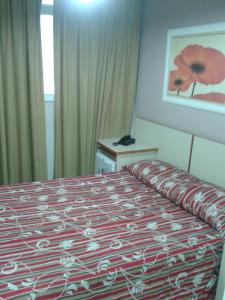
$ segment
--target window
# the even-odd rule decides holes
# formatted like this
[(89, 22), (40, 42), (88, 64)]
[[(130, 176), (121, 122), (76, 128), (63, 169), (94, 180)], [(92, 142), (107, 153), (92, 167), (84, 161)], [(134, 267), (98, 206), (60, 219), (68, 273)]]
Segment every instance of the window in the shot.
[(53, 5), (54, 0), (42, 0), (42, 5)]
[(53, 31), (53, 0), (42, 0), (41, 17), (40, 15), (41, 31), (42, 54), (43, 68), (44, 94), (45, 103), (46, 131), (47, 160), (48, 174), (48, 178), (52, 179), (54, 175), (54, 102), (54, 64)]
[(45, 100), (48, 101), (52, 101), (54, 96), (54, 59), (53, 36), (53, 17), (52, 10), (53, 0), (42, 0), (42, 10), (40, 22), (41, 24), (41, 36), (42, 50), (43, 72), (44, 88)]

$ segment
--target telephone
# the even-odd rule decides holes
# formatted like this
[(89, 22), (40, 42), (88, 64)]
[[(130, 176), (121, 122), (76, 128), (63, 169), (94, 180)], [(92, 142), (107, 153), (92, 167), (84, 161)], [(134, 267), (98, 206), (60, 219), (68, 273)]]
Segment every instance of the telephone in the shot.
[(134, 144), (135, 143), (135, 139), (133, 138), (129, 135), (126, 135), (122, 137), (118, 142), (114, 142), (113, 144), (114, 146), (121, 145), (127, 146), (131, 144)]

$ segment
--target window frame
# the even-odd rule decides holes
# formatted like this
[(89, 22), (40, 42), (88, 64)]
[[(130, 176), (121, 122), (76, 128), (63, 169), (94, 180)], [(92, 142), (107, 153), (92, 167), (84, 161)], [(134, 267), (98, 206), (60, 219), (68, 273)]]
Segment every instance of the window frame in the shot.
[(48, 15), (53, 15), (53, 5), (43, 4), (41, 6), (41, 14)]
[[(52, 15), (53, 17), (53, 7), (54, 3), (53, 5), (46, 4), (42, 4), (41, 7), (40, 18), (42, 14), (43, 15)], [(50, 94), (45, 94), (44, 92), (44, 101), (47, 102), (54, 102), (55, 94), (56, 93)]]

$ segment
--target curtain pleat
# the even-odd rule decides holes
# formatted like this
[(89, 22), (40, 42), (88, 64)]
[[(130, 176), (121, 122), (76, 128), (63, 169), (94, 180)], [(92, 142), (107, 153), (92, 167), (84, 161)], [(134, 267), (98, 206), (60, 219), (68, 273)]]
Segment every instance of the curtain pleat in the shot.
[(55, 0), (54, 11), (54, 48), (55, 72), (55, 177), (69, 177), (77, 175), (84, 175), (93, 173), (95, 160), (96, 142), (99, 138), (120, 136), (130, 132), (136, 89), (140, 26), (140, 0), (101, 1), (95, 5), (79, 5), (72, 1)]
[(41, 0), (1, 0), (0, 3), (0, 183), (3, 184), (37, 180), (46, 178), (47, 173), (46, 160), (45, 123), (44, 108), (43, 89), (42, 66), (41, 48), (40, 25), (40, 14)]

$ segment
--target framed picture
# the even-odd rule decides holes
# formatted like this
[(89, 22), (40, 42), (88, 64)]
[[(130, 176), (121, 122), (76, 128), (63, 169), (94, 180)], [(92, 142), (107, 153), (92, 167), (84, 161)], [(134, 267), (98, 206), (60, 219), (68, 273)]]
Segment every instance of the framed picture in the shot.
[(221, 113), (225, 113), (225, 23), (216, 23), (207, 25), (168, 30), (166, 60), (164, 83), (163, 100), (168, 102), (191, 107)]

